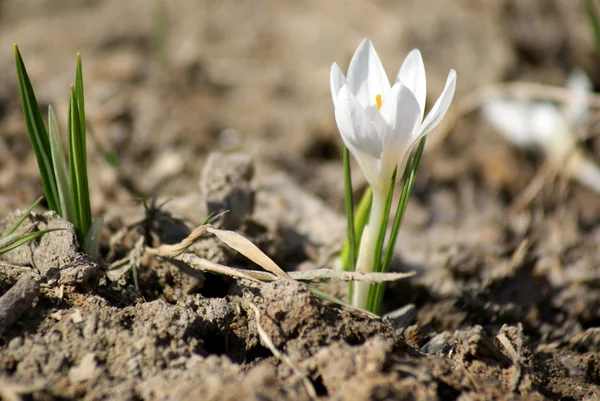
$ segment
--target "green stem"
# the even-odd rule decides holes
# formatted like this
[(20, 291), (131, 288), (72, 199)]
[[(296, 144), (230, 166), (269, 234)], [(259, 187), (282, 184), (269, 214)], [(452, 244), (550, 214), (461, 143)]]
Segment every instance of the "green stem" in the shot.
[[(382, 218), (385, 210), (386, 198), (380, 188), (373, 188), (373, 196), (368, 225), (363, 232), (363, 237), (360, 244), (359, 255), (357, 262), (356, 271), (367, 272), (373, 272), (375, 267), (373, 263), (375, 259), (376, 251)], [(352, 303), (354, 307), (367, 310), (368, 297), (370, 284), (362, 282), (355, 282)]]
[(377, 272), (381, 272), (381, 262), (382, 252), (384, 244), (385, 239), (393, 195), (397, 172), (397, 169), (394, 169), (389, 185), (387, 195), (385, 201), (384, 209), (381, 216), (381, 220), (379, 224), (379, 229), (376, 247), (372, 266), (373, 266), (373, 271)]
[[(408, 204), (408, 200), (412, 191), (425, 144), (426, 137), (422, 138), (412, 159), (404, 174), (404, 180), (399, 203), (396, 212), (389, 242), (381, 267), (381, 272), (388, 272), (396, 243), (399, 230)], [(374, 284), (371, 294), (369, 295), (371, 310), (374, 313), (379, 314), (383, 300), (384, 284)]]

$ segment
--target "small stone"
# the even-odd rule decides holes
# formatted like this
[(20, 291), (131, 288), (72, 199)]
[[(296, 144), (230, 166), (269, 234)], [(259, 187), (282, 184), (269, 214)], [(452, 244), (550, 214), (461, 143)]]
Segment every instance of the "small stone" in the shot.
[(23, 344), (24, 343), (23, 338), (19, 336), (14, 338), (9, 342), (8, 347), (9, 349), (14, 350), (20, 348)]
[(74, 324), (76, 324), (76, 325), (84, 321), (81, 311), (79, 309), (75, 309), (75, 310), (70, 316)]
[(93, 377), (97, 367), (94, 353), (88, 353), (83, 356), (78, 366), (73, 366), (69, 371), (68, 376), (70, 381), (75, 382), (82, 382), (90, 379)]
[(408, 304), (403, 307), (393, 311), (389, 313), (384, 316), (390, 320), (394, 328), (398, 330), (407, 327), (413, 323), (415, 319), (416, 315), (416, 306), (413, 304)]

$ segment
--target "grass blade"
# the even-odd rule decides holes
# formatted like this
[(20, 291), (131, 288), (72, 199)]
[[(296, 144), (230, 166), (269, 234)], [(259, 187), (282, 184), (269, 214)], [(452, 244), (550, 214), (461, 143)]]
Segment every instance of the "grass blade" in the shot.
[(353, 194), (351, 178), (350, 157), (348, 148), (344, 145), (343, 150), (343, 159), (344, 181), (345, 203), (345, 208), (347, 220), (347, 231), (348, 255), (346, 267), (346, 270), (351, 271), (355, 271), (356, 257), (356, 252), (357, 246), (355, 237), (354, 220), (354, 215)]
[(14, 233), (15, 231), (22, 223), (31, 213), (32, 211), (43, 198), (44, 197), (39, 197), (19, 218), (13, 225), (6, 233), (3, 238), (8, 236)]
[[(361, 238), (364, 228), (368, 221), (372, 200), (372, 190), (370, 186), (367, 186), (364, 192), (354, 215), (354, 238)], [(351, 271), (348, 264), (349, 252), (349, 243), (347, 238), (340, 253), (339, 260), (340, 263), (337, 268), (340, 268), (345, 271)], [(355, 255), (358, 255), (358, 247), (355, 250)]]
[[(80, 129), (83, 140), (83, 144), (86, 144), (86, 127), (84, 93), (83, 79), (81, 54), (77, 52), (76, 82), (75, 80), (75, 98), (77, 105), (79, 113), (79, 119)], [(83, 160), (87, 163), (87, 155), (86, 148), (84, 145), (82, 156)]]
[[(365, 227), (368, 221), (372, 202), (372, 190), (370, 186), (367, 186), (360, 201), (356, 212), (354, 215), (354, 238), (361, 238)], [(349, 260), (350, 256), (349, 249), (349, 242), (347, 238), (345, 242), (339, 257), (340, 267), (342, 271), (355, 271), (350, 269)], [(350, 281), (349, 284), (349, 298), (351, 301), (354, 291), (354, 282)], [(355, 243), (355, 251), (354, 255), (358, 255), (358, 250), (359, 244)]]
[(48, 111), (48, 129), (50, 141), (53, 166), (54, 173), (56, 178), (57, 185), (60, 203), (60, 210), (58, 212), (62, 217), (71, 222), (74, 221), (74, 211), (73, 200), (69, 185), (69, 180), (67, 166), (57, 120), (54, 110), (50, 105)]
[(75, 101), (77, 105), (77, 110), (79, 114), (79, 128), (78, 137), (80, 156), (79, 158), (80, 162), (77, 166), (77, 174), (79, 183), (78, 187), (81, 212), (83, 227), (83, 235), (86, 235), (92, 223), (92, 219), (88, 181), (87, 162), (87, 137), (85, 111), (85, 104), (83, 78), (81, 54), (77, 53), (77, 60), (75, 90)]
[(24, 117), (27, 129), (36, 157), (46, 198), (48, 205), (51, 210), (59, 211), (60, 204), (56, 179), (52, 165), (50, 142), (35, 95), (23, 61), (16, 43), (14, 46), (14, 52), (18, 83), (21, 98)]
[(40, 237), (48, 233), (53, 231), (64, 230), (63, 228), (51, 228), (53, 229), (48, 229), (27, 234), (19, 238), (13, 242), (2, 248), (0, 248), (0, 255), (10, 251), (18, 247), (27, 242)]
[[(373, 197), (372, 196), (372, 188), (369, 186), (367, 186), (360, 201), (356, 212), (354, 218), (354, 222), (355, 238), (361, 238), (363, 233), (364, 229), (368, 222)], [(356, 251), (355, 255), (359, 254), (358, 253), (358, 244), (356, 244)]]
[(316, 296), (325, 300), (345, 307), (349, 307), (352, 308), (352, 306), (335, 297), (330, 295), (311, 286), (308, 286), (309, 291), (315, 295)]
[[(345, 209), (347, 220), (347, 255), (344, 261), (342, 259), (342, 268), (348, 271), (355, 271), (356, 264), (357, 246), (355, 235), (354, 218), (353, 188), (352, 187), (351, 177), (350, 154), (348, 149), (344, 144), (343, 149), (343, 160), (344, 182), (345, 204)], [(350, 282), (348, 288), (349, 300), (351, 303), (354, 295), (354, 286), (353, 282)]]
[(71, 84), (70, 91), (69, 114), (69, 159), (71, 190), (73, 198), (75, 214), (75, 219), (74, 223), (79, 238), (82, 243), (91, 225), (91, 213), (89, 201), (89, 191), (87, 179), (87, 167), (85, 161), (85, 134), (81, 132), (80, 115), (78, 107), (75, 88)]
[(102, 216), (96, 218), (90, 227), (87, 233), (83, 242), (83, 251), (94, 259), (99, 262), (100, 258), (99, 248), (101, 231), (103, 226), (104, 220)]

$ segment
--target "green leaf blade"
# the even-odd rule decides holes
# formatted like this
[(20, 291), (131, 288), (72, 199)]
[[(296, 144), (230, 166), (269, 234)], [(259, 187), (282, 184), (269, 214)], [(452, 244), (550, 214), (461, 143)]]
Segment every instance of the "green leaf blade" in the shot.
[(57, 118), (53, 108), (49, 105), (48, 114), (48, 124), (53, 166), (54, 172), (56, 178), (61, 210), (57, 212), (63, 217), (70, 222), (74, 222), (74, 210), (72, 194), (69, 184), (68, 170), (60, 135)]
[(87, 166), (87, 133), (86, 128), (85, 105), (83, 77), (81, 53), (77, 53), (77, 59), (75, 89), (75, 102), (77, 106), (79, 121), (78, 141), (80, 154), (79, 157), (80, 162), (77, 166), (79, 185), (78, 187), (81, 212), (83, 235), (85, 237), (92, 224), (92, 220), (89, 190)]
[(83, 251), (97, 261), (100, 261), (100, 254), (99, 250), (101, 233), (104, 222), (103, 216), (98, 216), (94, 221), (86, 234), (83, 244)]
[(87, 175), (87, 167), (85, 157), (85, 139), (81, 132), (80, 115), (76, 99), (75, 87), (71, 86), (70, 91), (69, 114), (69, 159), (71, 190), (73, 198), (75, 214), (75, 219), (74, 224), (77, 230), (79, 239), (83, 242), (91, 224), (91, 213)]
[(51, 159), (51, 153), (50, 142), (35, 95), (33, 88), (26, 70), (26, 68), (17, 45), (15, 43), (14, 48), (15, 63), (16, 67), (18, 84), (21, 98), (23, 112), (27, 130), (36, 156), (43, 186), (49, 208), (58, 212), (60, 205), (58, 191)]
[(13, 225), (5, 234), (3, 237), (4, 238), (14, 233), (16, 230), (31, 213), (35, 207), (43, 198), (44, 197), (39, 197), (19, 218)]
[(0, 248), (0, 255), (8, 252), (22, 245), (27, 242), (40, 237), (50, 232), (54, 231), (65, 230), (62, 228), (51, 228), (53, 229), (48, 229), (27, 234), (26, 234), (2, 248)]

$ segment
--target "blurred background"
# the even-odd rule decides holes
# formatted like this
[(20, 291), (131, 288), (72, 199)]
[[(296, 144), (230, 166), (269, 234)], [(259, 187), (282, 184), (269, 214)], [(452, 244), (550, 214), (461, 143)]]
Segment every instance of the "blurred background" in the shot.
[[(503, 81), (523, 80), (563, 86), (568, 73), (576, 66), (586, 71), (596, 86), (600, 81), (600, 70), (590, 27), (583, 3), (572, 0), (327, 0), (281, 1), (135, 0), (0, 0), (0, 216), (17, 207), (23, 208), (43, 193), (35, 160), (25, 129), (14, 70), (13, 43), (18, 43), (43, 111), (49, 103), (55, 106), (65, 136), (69, 84), (74, 81), (76, 52), (82, 53), (89, 124), (90, 185), (94, 214), (108, 214), (135, 198), (159, 195), (174, 198), (197, 191), (202, 165), (209, 151), (241, 151), (251, 154), (263, 169), (283, 170), (296, 183), (342, 213), (341, 144), (334, 120), (329, 85), (329, 68), (336, 61), (345, 72), (350, 58), (363, 36), (372, 39), (390, 77), (394, 76), (408, 51), (419, 47), (425, 60), (428, 84), (428, 108), (438, 97), (450, 68), (457, 69), (458, 85), (453, 108), (480, 87)], [(475, 112), (451, 118), (433, 134), (423, 162), (409, 225), (422, 226), (435, 217), (456, 223), (463, 211), (482, 208), (490, 202), (505, 208), (523, 191), (536, 172), (541, 160), (536, 154), (514, 148)], [(591, 134), (583, 146), (600, 155), (600, 146)], [(593, 221), (597, 220), (596, 208), (583, 208)], [(115, 156), (118, 165), (108, 163), (102, 152)], [(364, 182), (359, 170), (354, 170), (357, 186)], [(435, 197), (425, 184), (438, 188)], [(594, 193), (582, 189), (585, 200)]]

